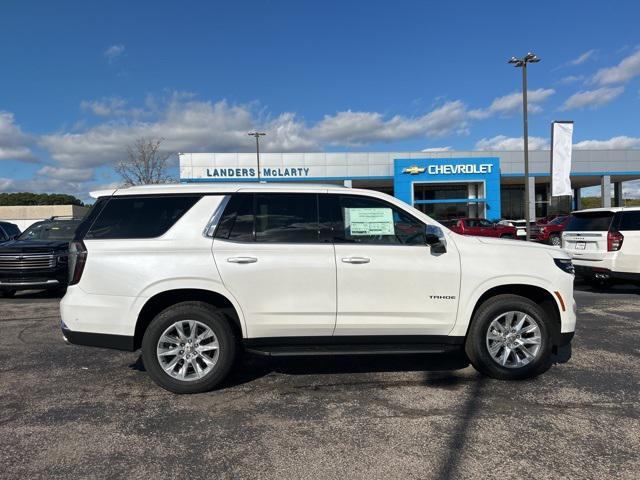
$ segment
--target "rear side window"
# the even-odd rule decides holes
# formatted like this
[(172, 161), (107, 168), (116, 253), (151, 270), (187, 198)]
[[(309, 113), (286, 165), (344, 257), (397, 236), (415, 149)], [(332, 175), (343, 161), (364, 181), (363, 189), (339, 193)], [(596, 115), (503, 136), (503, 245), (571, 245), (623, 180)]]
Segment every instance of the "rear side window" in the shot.
[(20, 231), (16, 225), (10, 223), (6, 223), (2, 227), (8, 236), (16, 236), (20, 234)]
[(582, 213), (572, 214), (571, 218), (567, 224), (566, 231), (608, 231), (610, 227), (614, 215), (613, 212), (588, 212)]
[(279, 243), (314, 243), (319, 241), (318, 202), (316, 194), (285, 194), (273, 193), (257, 194), (239, 193), (232, 196), (218, 224), (215, 237), (228, 240), (242, 242)]
[(313, 194), (255, 194), (255, 230), (257, 242), (296, 243), (311, 243), (318, 242), (318, 216), (317, 195)]
[(640, 211), (623, 211), (622, 216), (618, 229), (621, 231), (640, 231)]
[(94, 239), (152, 238), (161, 236), (169, 230), (202, 196), (181, 195), (168, 196), (130, 197), (125, 196), (117, 197), (111, 197), (103, 207), (90, 227), (85, 238)]

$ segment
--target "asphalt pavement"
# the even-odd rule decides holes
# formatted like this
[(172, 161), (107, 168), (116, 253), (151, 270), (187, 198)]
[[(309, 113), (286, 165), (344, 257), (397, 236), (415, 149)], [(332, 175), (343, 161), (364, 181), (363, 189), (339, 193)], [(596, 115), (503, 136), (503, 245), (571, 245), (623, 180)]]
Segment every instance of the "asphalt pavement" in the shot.
[(0, 299), (0, 478), (253, 478), (268, 479), (341, 478), (422, 478), (637, 478), (640, 467), (640, 288), (618, 287), (600, 293), (581, 286), (576, 293), (579, 315), (572, 360), (531, 381), (505, 382), (482, 378), (458, 356), (349, 357), (275, 360), (247, 355), (221, 390), (183, 397), (158, 388), (147, 375), (138, 354), (64, 344), (59, 329), (58, 298), (29, 292), (12, 299)]

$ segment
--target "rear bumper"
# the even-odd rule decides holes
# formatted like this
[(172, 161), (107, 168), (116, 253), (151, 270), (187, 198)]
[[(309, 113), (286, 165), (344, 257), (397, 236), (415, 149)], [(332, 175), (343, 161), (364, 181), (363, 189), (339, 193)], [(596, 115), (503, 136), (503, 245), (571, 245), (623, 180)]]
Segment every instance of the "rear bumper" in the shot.
[(69, 343), (77, 345), (89, 346), (106, 348), (129, 351), (134, 351), (134, 337), (130, 336), (94, 333), (73, 331), (62, 325), (61, 328), (64, 340)]
[(596, 267), (580, 265), (574, 265), (576, 273), (576, 275), (585, 278), (595, 278), (616, 280), (630, 282), (640, 282), (640, 273), (624, 272), (617, 272), (605, 267)]

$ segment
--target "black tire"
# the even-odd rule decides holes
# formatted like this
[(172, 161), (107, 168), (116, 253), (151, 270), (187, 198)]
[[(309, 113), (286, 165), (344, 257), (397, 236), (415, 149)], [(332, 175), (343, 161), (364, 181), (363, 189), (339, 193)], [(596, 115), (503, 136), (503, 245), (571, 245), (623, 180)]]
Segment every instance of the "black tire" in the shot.
[(1, 289), (0, 294), (3, 298), (12, 298), (15, 296), (16, 292), (16, 290), (2, 290)]
[[(465, 349), (471, 363), (478, 371), (487, 376), (501, 380), (520, 380), (534, 377), (548, 370), (552, 363), (552, 338), (553, 320), (547, 316), (543, 309), (531, 300), (517, 295), (503, 294), (491, 298), (484, 302), (477, 310), (473, 318), (466, 338)], [(501, 314), (509, 311), (519, 311), (525, 313), (533, 318), (540, 327), (541, 345), (535, 359), (526, 365), (518, 368), (508, 368), (498, 364), (489, 353), (486, 340), (487, 331), (491, 322)]]
[[(204, 302), (188, 301), (171, 306), (164, 310), (154, 318), (144, 334), (142, 345), (142, 356), (145, 368), (153, 380), (161, 387), (172, 392), (182, 394), (200, 393), (212, 390), (223, 381), (234, 364), (237, 350), (237, 340), (226, 316), (219, 311), (213, 306)], [(195, 320), (204, 324), (211, 328), (218, 340), (219, 346), (219, 355), (215, 366), (201, 379), (188, 381), (180, 380), (172, 377), (164, 371), (156, 355), (157, 345), (160, 337), (167, 328), (181, 320)]]
[(548, 242), (550, 245), (560, 247), (562, 242), (561, 241), (561, 236), (558, 234), (553, 234), (549, 236), (549, 238)]

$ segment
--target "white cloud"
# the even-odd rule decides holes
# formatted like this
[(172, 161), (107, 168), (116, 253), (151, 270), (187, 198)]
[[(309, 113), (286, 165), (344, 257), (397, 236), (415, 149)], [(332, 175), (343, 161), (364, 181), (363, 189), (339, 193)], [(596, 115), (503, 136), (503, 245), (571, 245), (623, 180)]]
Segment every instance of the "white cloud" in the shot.
[(36, 160), (29, 146), (31, 140), (29, 136), (23, 133), (21, 129), (15, 122), (13, 113), (4, 111), (0, 111), (0, 160), (18, 160), (31, 162)]
[(597, 50), (593, 49), (592, 49), (585, 52), (576, 58), (568, 62), (569, 67), (570, 66), (576, 66), (580, 65), (584, 63), (588, 60), (593, 57)]
[(57, 180), (64, 180), (70, 182), (82, 182), (94, 180), (94, 174), (92, 168), (72, 168), (56, 167), (47, 165), (38, 170), (37, 175), (50, 178)]
[(593, 90), (585, 91), (581, 91), (574, 94), (567, 99), (560, 108), (561, 111), (587, 107), (593, 109), (608, 104), (624, 92), (624, 87), (604, 87)]
[[(264, 151), (304, 151), (321, 150), (325, 145), (350, 146), (392, 141), (413, 137), (435, 138), (451, 134), (464, 134), (467, 126), (465, 105), (459, 101), (450, 101), (420, 117), (395, 116), (388, 118), (377, 112), (362, 112), (344, 111), (328, 115), (313, 125), (309, 125), (288, 111), (275, 117), (266, 117), (258, 112), (250, 105), (232, 105), (225, 101), (213, 102), (193, 100), (192, 96), (176, 93), (162, 103), (152, 102), (155, 112), (143, 112), (155, 116), (154, 121), (129, 120), (118, 118), (79, 132), (62, 132), (41, 136), (40, 143), (63, 168), (90, 168), (114, 163), (124, 155), (126, 146), (141, 136), (163, 138), (162, 148), (168, 152), (189, 151), (250, 151), (255, 147), (246, 133), (255, 128), (260, 128), (269, 134), (260, 141)], [(99, 102), (99, 112), (106, 115), (112, 106), (109, 102)], [(95, 108), (94, 103), (86, 102), (86, 108)]]
[[(487, 151), (522, 151), (524, 147), (523, 137), (508, 137), (504, 135), (498, 135), (491, 138), (483, 138), (476, 143), (475, 148), (476, 150)], [(530, 136), (528, 140), (529, 150), (543, 150), (549, 148), (549, 144), (548, 139), (540, 137)]]
[(110, 97), (106, 98), (103, 98), (99, 100), (95, 100), (91, 101), (83, 100), (80, 105), (81, 109), (92, 113), (97, 116), (102, 116), (102, 117), (118, 115), (124, 115), (127, 113), (125, 109), (126, 101), (118, 97)]
[(441, 147), (432, 147), (421, 150), (423, 152), (445, 152), (452, 151), (452, 147), (450, 146), (445, 146)]
[(109, 62), (113, 62), (114, 61), (123, 54), (125, 50), (125, 46), (121, 44), (116, 44), (108, 47), (103, 53)]
[(561, 78), (559, 81), (560, 84), (567, 85), (575, 83), (583, 80), (584, 79), (584, 75), (571, 75)]
[(640, 148), (640, 138), (624, 136), (617, 136), (606, 140), (587, 140), (576, 143), (572, 146), (575, 149), (610, 150), (622, 149), (623, 150)]
[[(522, 92), (515, 92), (495, 99), (487, 109), (477, 109), (469, 112), (470, 118), (477, 119), (484, 119), (496, 115), (509, 116), (522, 111)], [(538, 113), (542, 111), (540, 104), (544, 102), (554, 94), (556, 90), (540, 88), (535, 90), (528, 90), (528, 111), (531, 113)]]
[(640, 48), (633, 53), (625, 58), (617, 65), (612, 67), (600, 69), (593, 77), (592, 82), (601, 85), (606, 85), (620, 83), (625, 83), (637, 76), (640, 76)]

